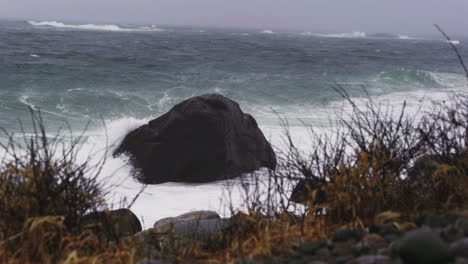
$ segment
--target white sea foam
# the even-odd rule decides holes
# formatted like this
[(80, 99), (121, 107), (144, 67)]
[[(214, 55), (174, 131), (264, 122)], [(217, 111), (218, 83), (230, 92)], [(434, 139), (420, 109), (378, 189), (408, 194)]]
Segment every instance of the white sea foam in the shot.
[(35, 58), (39, 57), (39, 55), (35, 54), (30, 54), (30, 57), (34, 57)]
[(459, 45), (461, 42), (458, 40), (452, 40), (448, 41), (448, 40), (445, 42), (450, 43), (455, 45)]
[(147, 26), (135, 28), (123, 28), (116, 25), (109, 24), (107, 25), (85, 24), (80, 25), (66, 24), (61, 22), (53, 21), (44, 21), (40, 22), (28, 21), (30, 25), (38, 27), (50, 27), (67, 29), (82, 30), (86, 30), (109, 31), (121, 32), (138, 31), (153, 31), (157, 32), (159, 31), (163, 31), (162, 29), (152, 26), (149, 27)]
[(273, 34), (275, 33), (271, 30), (264, 30), (259, 33), (263, 34)]
[(309, 32), (305, 32), (301, 33), (302, 35), (309, 36), (313, 36), (331, 38), (364, 38), (368, 35), (364, 32), (356, 31), (355, 32), (349, 33), (341, 33), (335, 34), (337, 33), (329, 34), (315, 33)]

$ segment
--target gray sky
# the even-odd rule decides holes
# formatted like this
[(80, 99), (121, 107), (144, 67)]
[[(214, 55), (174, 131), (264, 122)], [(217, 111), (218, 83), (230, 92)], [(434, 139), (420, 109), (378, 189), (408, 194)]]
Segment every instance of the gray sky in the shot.
[(438, 23), (448, 32), (459, 35), (468, 35), (468, 0), (46, 0), (45, 0), (0, 0), (0, 18), (15, 18), (35, 20), (77, 21), (92, 23), (132, 23), (139, 24), (143, 23), (158, 24), (252, 28), (275, 29), (288, 29), (318, 32), (348, 32), (352, 31), (383, 32), (407, 34), (430, 34), (435, 32), (431, 24)]

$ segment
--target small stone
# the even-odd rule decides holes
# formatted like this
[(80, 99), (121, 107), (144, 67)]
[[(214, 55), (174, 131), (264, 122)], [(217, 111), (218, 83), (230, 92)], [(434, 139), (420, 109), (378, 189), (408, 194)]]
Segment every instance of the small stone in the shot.
[(450, 223), (445, 215), (429, 215), (424, 217), (423, 224), (432, 228), (442, 228), (448, 225)]
[(450, 225), (448, 226), (442, 230), (441, 231), (441, 237), (446, 241), (450, 243), (460, 239), (464, 237), (464, 235), (463, 231), (458, 229), (453, 225)]
[(366, 232), (364, 230), (358, 229), (342, 229), (344, 230), (339, 230), (334, 232), (332, 236), (333, 243), (334, 242), (344, 242), (349, 240), (353, 240), (358, 241), (364, 236), (366, 235)]
[(468, 236), (468, 219), (466, 218), (460, 218), (456, 221), (455, 226), (455, 227), (463, 232), (465, 236)]
[(362, 242), (366, 244), (369, 248), (376, 249), (386, 248), (388, 245), (387, 241), (379, 235), (377, 234), (367, 234), (362, 240)]
[(362, 256), (353, 260), (347, 263), (350, 264), (389, 264), (393, 263), (391, 258), (390, 258), (386, 256), (373, 255), (370, 255), (366, 256)]
[(376, 233), (382, 235), (380, 236), (384, 236), (392, 234), (399, 236), (401, 233), (396, 226), (392, 223), (388, 223), (384, 224), (374, 224), (369, 227), (369, 232), (372, 233)]
[(450, 250), (450, 252), (453, 256), (457, 256), (461, 257), (468, 258), (468, 238), (463, 238), (452, 243), (449, 248)]
[(407, 232), (400, 242), (397, 250), (399, 255), (405, 263), (412, 264), (431, 264), (446, 263), (450, 258), (449, 249), (446, 243), (442, 240), (438, 234), (426, 227)]
[(354, 251), (353, 246), (353, 244), (349, 242), (336, 242), (335, 244), (334, 242), (332, 253), (333, 251), (333, 255), (338, 256), (352, 255)]
[(400, 237), (400, 236), (393, 234), (389, 234), (384, 237), (387, 242), (390, 243), (391, 243), (398, 240)]
[(317, 250), (315, 254), (315, 258), (318, 260), (327, 261), (331, 256), (330, 250), (327, 248), (321, 248)]
[(302, 244), (297, 247), (297, 250), (302, 253), (307, 254), (313, 255), (319, 249), (326, 246), (326, 242), (323, 240), (314, 240), (316, 241), (307, 242)]
[(344, 256), (341, 256), (336, 258), (335, 261), (336, 264), (344, 264), (348, 263), (354, 259), (354, 256), (352, 255), (348, 255)]
[(468, 260), (467, 258), (457, 257), (456, 256), (454, 263), (455, 264), (468, 264)]

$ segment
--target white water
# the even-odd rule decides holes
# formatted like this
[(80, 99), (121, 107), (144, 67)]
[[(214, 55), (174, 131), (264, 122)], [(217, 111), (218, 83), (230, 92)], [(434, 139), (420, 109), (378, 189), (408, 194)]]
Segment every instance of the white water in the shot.
[(266, 34), (273, 34), (275, 33), (271, 30), (264, 30), (259, 33)]
[(112, 24), (106, 25), (87, 24), (79, 25), (65, 24), (61, 22), (53, 21), (44, 21), (40, 22), (28, 21), (30, 25), (38, 27), (50, 27), (66, 29), (84, 30), (88, 30), (111, 31), (122, 32), (135, 31), (153, 31), (158, 32), (163, 30), (154, 26), (149, 27), (129, 28), (123, 28), (116, 25), (110, 25)]

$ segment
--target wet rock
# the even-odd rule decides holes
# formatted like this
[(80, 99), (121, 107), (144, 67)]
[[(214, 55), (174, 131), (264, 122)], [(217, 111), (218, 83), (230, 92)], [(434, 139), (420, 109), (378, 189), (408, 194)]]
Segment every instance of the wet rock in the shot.
[(327, 245), (325, 241), (323, 240), (314, 240), (316, 241), (307, 242), (300, 245), (297, 248), (298, 251), (304, 254), (308, 254), (312, 255), (315, 254), (317, 250), (323, 247), (326, 247)]
[(351, 240), (358, 241), (363, 237), (367, 234), (366, 233), (364, 230), (358, 229), (343, 229), (341, 230), (336, 231), (332, 234), (332, 238), (333, 242), (342, 242)]
[(120, 209), (116, 210), (107, 211), (99, 212), (94, 212), (86, 215), (81, 218), (79, 222), (83, 227), (91, 229), (98, 234), (103, 235), (111, 239), (116, 239), (127, 236), (135, 234), (141, 231), (142, 227), (140, 221), (132, 211), (128, 209)]
[(237, 177), (246, 172), (252, 172), (263, 167), (275, 169), (276, 165), (276, 156), (271, 146), (259, 128), (257, 123), (251, 115), (243, 113), (238, 103), (218, 94), (210, 94), (190, 98), (176, 105), (167, 113), (157, 118), (127, 134), (121, 144), (114, 152), (114, 157), (126, 153), (130, 156), (131, 164), (137, 169), (137, 179), (146, 184), (155, 184), (167, 182), (207, 182)]
[(461, 257), (468, 258), (468, 238), (463, 238), (452, 243), (449, 248), (452, 255), (455, 256)]
[(412, 264), (431, 264), (446, 263), (450, 258), (449, 249), (446, 243), (442, 240), (438, 234), (428, 228), (421, 228), (419, 229), (410, 231), (404, 235), (397, 248), (398, 254), (405, 263)]

